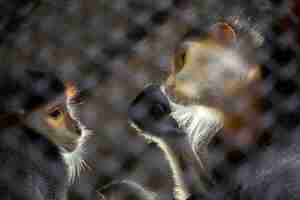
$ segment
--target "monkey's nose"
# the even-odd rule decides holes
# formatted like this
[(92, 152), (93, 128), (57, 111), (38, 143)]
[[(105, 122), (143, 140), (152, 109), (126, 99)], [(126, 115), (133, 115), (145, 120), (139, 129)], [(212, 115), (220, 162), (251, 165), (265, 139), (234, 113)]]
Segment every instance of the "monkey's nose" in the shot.
[(176, 121), (170, 116), (171, 110), (170, 105), (168, 100), (164, 93), (161, 91), (160, 86), (156, 85), (151, 85), (143, 90), (131, 103), (128, 111), (129, 119), (137, 125), (140, 129), (159, 135), (177, 135), (180, 130)]

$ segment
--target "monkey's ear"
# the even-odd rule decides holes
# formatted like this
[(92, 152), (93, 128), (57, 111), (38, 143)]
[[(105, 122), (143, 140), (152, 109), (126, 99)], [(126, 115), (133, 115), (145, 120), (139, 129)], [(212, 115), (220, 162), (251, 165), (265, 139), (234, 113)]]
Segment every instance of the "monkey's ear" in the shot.
[(227, 23), (223, 22), (219, 22), (215, 24), (210, 28), (209, 34), (211, 38), (225, 45), (230, 45), (235, 43), (237, 39), (236, 33), (232, 26)]
[(76, 96), (78, 92), (77, 88), (74, 82), (70, 81), (68, 81), (64, 83), (65, 87), (65, 94), (66, 96), (71, 98)]

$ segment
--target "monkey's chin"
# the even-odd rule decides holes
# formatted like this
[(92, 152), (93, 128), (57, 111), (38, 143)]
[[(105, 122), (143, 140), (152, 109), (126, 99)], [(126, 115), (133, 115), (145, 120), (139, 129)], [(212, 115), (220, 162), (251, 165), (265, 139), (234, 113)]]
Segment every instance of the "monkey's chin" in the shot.
[(68, 168), (69, 178), (69, 183), (74, 183), (80, 175), (83, 170), (89, 169), (89, 166), (85, 159), (87, 152), (87, 145), (88, 141), (92, 134), (92, 132), (84, 127), (83, 126), (82, 131), (83, 131), (82, 136), (78, 139), (76, 144), (72, 150), (70, 151), (63, 151), (62, 154)]

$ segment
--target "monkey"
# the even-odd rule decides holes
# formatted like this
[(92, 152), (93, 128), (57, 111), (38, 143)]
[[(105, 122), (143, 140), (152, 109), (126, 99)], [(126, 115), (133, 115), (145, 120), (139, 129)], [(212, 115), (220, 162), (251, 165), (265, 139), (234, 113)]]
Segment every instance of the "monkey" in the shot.
[[(255, 59), (243, 54), (243, 51), (239, 45), (237, 35), (232, 27), (226, 23), (219, 22), (211, 27), (208, 39), (199, 41), (195, 40), (185, 42), (179, 46), (175, 53), (175, 58), (172, 65), (171, 73), (166, 82), (165, 91), (176, 104), (198, 104), (213, 108), (222, 113), (224, 119), (221, 119), (225, 132), (233, 134), (243, 127), (243, 123), (246, 123), (248, 114), (250, 116), (252, 110), (259, 111), (259, 89), (261, 77), (261, 67), (255, 63)], [(244, 112), (249, 112), (246, 116), (242, 114)], [(244, 105), (238, 105), (240, 101)], [(173, 114), (176, 119), (177, 113)]]
[[(87, 154), (87, 147), (94, 133), (85, 126), (78, 117), (78, 104), (82, 103), (84, 97), (83, 92), (78, 90), (73, 82), (60, 80), (57, 75), (47, 71), (35, 70), (28, 69), (19, 78), (12, 75), (4, 76), (2, 80), (6, 80), (0, 87), (3, 89), (1, 95), (2, 102), (0, 119), (1, 129), (1, 152), (3, 164), (1, 170), (1, 176), (0, 181), (3, 188), (0, 193), (1, 199), (35, 199), (64, 200), (68, 199), (68, 190), (70, 186), (78, 180), (83, 171), (91, 169), (85, 158)], [(11, 102), (19, 103), (10, 107)], [(6, 96), (10, 101), (5, 100)], [(14, 177), (17, 178), (15, 182)]]
[[(238, 80), (233, 84), (221, 84), (219, 90), (209, 91), (209, 84), (207, 87), (208, 91), (202, 96), (194, 99), (195, 103), (199, 102), (203, 105), (210, 106), (223, 110), (224, 115), (223, 128), (214, 138), (220, 137), (230, 145), (242, 148), (254, 146), (251, 152), (247, 151), (239, 160), (232, 161), (224, 159), (220, 163), (218, 177), (214, 177), (214, 184), (204, 196), (191, 194), (189, 199), (202, 199), (209, 200), (228, 199), (232, 200), (249, 199), (265, 199), (269, 200), (280, 199), (300, 199), (299, 176), (299, 139), (298, 119), (298, 115), (295, 111), (296, 107), (291, 110), (285, 108), (277, 113), (275, 107), (282, 102), (286, 102), (287, 94), (275, 100), (271, 118), (275, 120), (270, 129), (272, 128), (270, 135), (262, 141), (258, 134), (261, 128), (261, 117), (265, 100), (260, 87), (266, 86), (268, 88), (274, 87), (273, 93), (278, 93), (282, 94), (276, 86), (280, 81), (279, 87), (291, 87), (285, 80), (282, 84), (279, 77), (271, 77), (272, 83), (263, 80), (263, 66), (256, 64), (252, 58), (245, 54), (246, 58), (250, 59), (249, 71), (244, 78), (246, 85), (240, 85)], [(170, 95), (172, 100), (189, 105), (189, 97), (194, 95), (193, 90), (188, 93), (182, 86), (192, 84), (185, 81), (183, 72), (189, 72), (183, 68), (179, 77), (180, 69), (176, 72), (174, 67), (174, 75), (170, 77), (170, 85), (169, 92), (163, 92), (158, 85), (156, 89), (160, 96), (155, 102), (151, 99), (155, 98), (148, 87), (143, 91), (144, 95), (134, 100), (130, 111), (131, 120), (137, 125), (141, 133), (149, 137), (153, 135), (167, 142), (172, 138), (176, 139), (176, 131), (163, 131), (170, 128), (164, 121), (171, 116), (172, 110), (166, 96)], [(297, 7), (295, 1), (290, 1), (289, 13), (278, 21), (272, 23), (264, 39), (267, 43), (263, 49), (265, 58), (263, 65), (269, 65), (268, 68), (274, 70), (274, 75), (286, 67), (293, 70), (297, 68), (296, 54), (297, 50), (296, 30), (292, 29), (297, 26)], [(226, 46), (231, 43), (238, 48), (239, 55), (244, 53), (238, 41), (238, 35), (226, 23), (221, 30), (231, 33), (234, 39), (226, 40)], [(184, 60), (191, 61), (191, 53), (181, 53), (182, 57), (175, 62), (179, 63)], [(236, 109), (239, 104), (235, 104), (241, 99), (245, 106), (239, 114)], [(288, 32), (291, 40), (282, 40)], [(218, 83), (219, 79), (211, 79), (210, 84)], [(297, 89), (286, 91), (293, 94), (298, 93)], [(137, 106), (145, 101), (149, 102), (138, 109)], [(205, 100), (207, 94), (216, 98)], [(296, 74), (290, 77), (292, 82), (296, 79)], [(220, 45), (218, 40), (213, 40), (214, 45)], [(243, 127), (249, 128), (247, 132), (243, 133)], [(208, 45), (212, 44), (211, 37), (209, 37)], [(248, 49), (252, 45), (246, 40), (244, 44), (249, 44)], [(208, 156), (215, 156), (213, 152), (209, 152)], [(277, 116), (284, 112), (284, 117)], [(163, 89), (165, 89), (167, 84), (163, 83)], [(283, 5), (283, 2), (277, 2), (278, 5)], [(196, 77), (204, 75), (192, 74)], [(182, 49), (191, 49), (189, 46)], [(155, 115), (162, 116), (161, 119)], [(204, 50), (208, 48), (202, 46)], [(245, 86), (244, 91), (241, 86)], [(285, 104), (288, 108), (290, 105)], [(195, 41), (192, 45), (196, 45)]]
[[(209, 154), (207, 149), (213, 138), (222, 134), (222, 138), (230, 141), (228, 145), (237, 146), (250, 145), (256, 137), (255, 131), (237, 137), (246, 125), (259, 124), (259, 118), (255, 118), (260, 114), (260, 90), (261, 68), (255, 61), (255, 57), (253, 51), (242, 52), (242, 44), (233, 26), (226, 22), (219, 22), (211, 26), (205, 38), (194, 38), (184, 42), (175, 49), (170, 72), (165, 82), (158, 86), (150, 86), (145, 88), (132, 102), (129, 109), (129, 117), (131, 125), (136, 129), (138, 133), (157, 145), (163, 152), (172, 172), (174, 184), (174, 198), (178, 200), (184, 200), (192, 198), (191, 187), (186, 178), (184, 167), (192, 165), (200, 180), (197, 187), (204, 194), (212, 187), (213, 181), (207, 169), (207, 162)], [(184, 145), (184, 149), (177, 148)]]
[(86, 146), (90, 137), (94, 134), (84, 125), (78, 117), (78, 104), (82, 103), (84, 97), (79, 91), (75, 85), (75, 84), (70, 81), (66, 81), (64, 84), (64, 92), (61, 97), (51, 102), (37, 110), (27, 118), (27, 122), (34, 124), (33, 127), (48, 138), (54, 143), (61, 147), (61, 152), (68, 171), (68, 182), (72, 185), (80, 175), (81, 171), (88, 169), (90, 167), (84, 158), (86, 153)]
[[(51, 72), (35, 69), (33, 70), (29, 68), (22, 73), (18, 77), (5, 71), (1, 74), (0, 95), (1, 102), (0, 107), (0, 152), (1, 156), (0, 191), (0, 195), (1, 199), (61, 200), (69, 200), (68, 191), (71, 185), (78, 181), (83, 172), (93, 170), (91, 165), (87, 159), (89, 142), (94, 139), (95, 133), (86, 127), (79, 116), (80, 110), (80, 106), (89, 96), (90, 91), (80, 90), (73, 81), (62, 81), (57, 74)], [(125, 188), (128, 193), (142, 199), (155, 200), (155, 194), (136, 182), (126, 179), (120, 181), (114, 180), (113, 182), (98, 189), (93, 194), (96, 200), (103, 199), (109, 199), (111, 193), (115, 193)]]
[(29, 67), (9, 68), (3, 68), (1, 65), (0, 97), (1, 101), (0, 106), (0, 138), (1, 142), (0, 147), (1, 160), (0, 179), (0, 195), (1, 199), (25, 199), (38, 200), (42, 199), (61, 200), (66, 199), (66, 195), (68, 183), (68, 174), (62, 153), (62, 149), (49, 140), (35, 128), (31, 115), (34, 115), (34, 111), (45, 105), (49, 102), (57, 98), (63, 93), (64, 87), (62, 83), (53, 71), (34, 69)]
[[(167, 162), (168, 162), (174, 183), (173, 194), (176, 200), (188, 199), (191, 195), (189, 188), (190, 186), (187, 180), (186, 171), (186, 167), (190, 164), (189, 159), (182, 159), (183, 155), (182, 150), (184, 150), (181, 145), (183, 142), (183, 146), (187, 145), (183, 139), (185, 134), (179, 127), (177, 123), (171, 115), (171, 108), (168, 100), (158, 85), (150, 85), (141, 92), (132, 103), (129, 109), (129, 117), (132, 122), (130, 122), (131, 125), (138, 134), (142, 136), (148, 141), (157, 145), (162, 151)], [(204, 187), (201, 182), (199, 186), (199, 190), (204, 190)], [(189, 151), (185, 156), (189, 156), (193, 153)], [(151, 133), (159, 133), (156, 135)], [(173, 137), (165, 137), (170, 135)]]

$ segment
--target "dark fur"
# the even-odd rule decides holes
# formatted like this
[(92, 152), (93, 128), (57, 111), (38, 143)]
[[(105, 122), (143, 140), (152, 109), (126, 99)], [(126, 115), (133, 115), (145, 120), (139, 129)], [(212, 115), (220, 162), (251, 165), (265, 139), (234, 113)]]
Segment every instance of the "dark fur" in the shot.
[[(62, 93), (63, 89), (63, 85), (53, 74), (44, 72), (27, 70), (16, 75), (11, 71), (2, 69), (1, 72), (0, 109), (1, 113), (0, 122), (0, 200), (63, 200), (66, 194), (67, 172), (59, 150), (57, 146), (53, 144), (41, 134), (35, 131), (25, 123), (24, 118), (38, 107), (46, 103)], [(20, 68), (14, 70), (24, 70)]]
[[(267, 200), (296, 199), (300, 199), (300, 148), (298, 144), (300, 140), (297, 131), (284, 133), (278, 133), (274, 131), (273, 138), (264, 134), (257, 144), (244, 151), (233, 151), (226, 156), (221, 144), (212, 144), (210, 148), (209, 157), (211, 161), (210, 170), (214, 178), (214, 185), (210, 187), (209, 192), (204, 195), (199, 191), (194, 191), (189, 200), (196, 199), (219, 200), (253, 200), (262, 199)], [(143, 91), (139, 97), (132, 104), (129, 110), (129, 118), (145, 130), (150, 131), (159, 131), (158, 136), (176, 137), (173, 130), (179, 129), (177, 125), (169, 122), (173, 121), (169, 115), (170, 109), (164, 98), (155, 86), (152, 86)], [(160, 112), (154, 111), (161, 107)], [(180, 129), (175, 132), (180, 132)], [(162, 116), (161, 118), (156, 115)]]
[(41, 135), (28, 127), (20, 125), (17, 126), (1, 130), (0, 137), (1, 142), (0, 147), (0, 163), (1, 161), (0, 170), (0, 196), (2, 200), (9, 199), (36, 200), (45, 199), (58, 200), (62, 199), (66, 193), (67, 176), (64, 164), (58, 148)]

